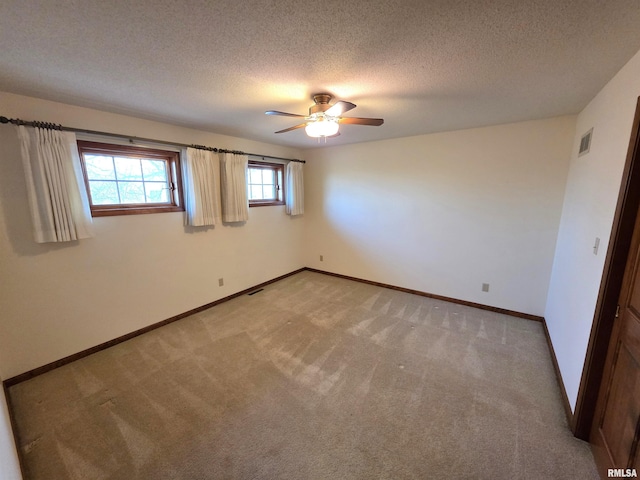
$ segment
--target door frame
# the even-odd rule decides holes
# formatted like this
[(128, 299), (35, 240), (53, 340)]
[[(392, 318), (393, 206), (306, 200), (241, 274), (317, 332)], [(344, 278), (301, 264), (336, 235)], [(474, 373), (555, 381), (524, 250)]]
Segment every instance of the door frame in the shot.
[(618, 199), (606, 257), (588, 346), (571, 427), (575, 437), (588, 441), (604, 372), (605, 363), (612, 334), (615, 317), (634, 227), (640, 204), (640, 96), (637, 103), (626, 160), (624, 167)]

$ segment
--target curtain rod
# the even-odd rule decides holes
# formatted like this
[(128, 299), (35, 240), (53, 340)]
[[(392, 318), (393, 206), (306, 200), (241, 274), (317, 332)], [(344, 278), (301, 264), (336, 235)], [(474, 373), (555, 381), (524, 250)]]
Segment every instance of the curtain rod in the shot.
[(57, 130), (114, 137), (128, 139), (133, 143), (134, 141), (149, 142), (171, 146), (188, 147), (210, 151), (218, 153), (228, 153), (241, 154), (256, 157), (266, 158), (303, 163), (307, 163), (303, 160), (286, 158), (268, 155), (264, 155), (244, 152), (236, 150), (231, 150), (192, 144), (192, 145), (133, 136), (97, 131), (67, 127), (57, 124), (45, 122), (33, 121), (26, 121), (19, 119), (10, 119), (0, 115), (0, 124), (10, 124)]

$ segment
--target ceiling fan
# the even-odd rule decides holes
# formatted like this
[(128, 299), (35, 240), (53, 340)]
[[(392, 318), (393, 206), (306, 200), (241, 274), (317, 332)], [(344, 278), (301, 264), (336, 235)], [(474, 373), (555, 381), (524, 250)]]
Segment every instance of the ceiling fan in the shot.
[(329, 94), (324, 93), (312, 95), (315, 104), (309, 108), (309, 116), (270, 110), (264, 113), (268, 115), (277, 115), (293, 117), (304, 118), (305, 122), (292, 127), (275, 132), (276, 134), (283, 133), (304, 127), (308, 136), (313, 137), (328, 137), (340, 135), (339, 130), (339, 124), (351, 124), (360, 125), (379, 126), (385, 123), (383, 119), (372, 118), (342, 117), (342, 114), (356, 107), (354, 103), (343, 101), (339, 101), (331, 105), (329, 103), (333, 97)]

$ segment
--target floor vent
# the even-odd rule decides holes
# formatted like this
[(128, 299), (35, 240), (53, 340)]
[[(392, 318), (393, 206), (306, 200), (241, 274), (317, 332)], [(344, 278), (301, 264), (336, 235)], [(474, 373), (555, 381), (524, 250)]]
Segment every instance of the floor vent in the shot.
[(578, 156), (581, 156), (586, 154), (589, 152), (591, 143), (593, 128), (592, 128), (582, 136), (580, 143), (579, 152)]

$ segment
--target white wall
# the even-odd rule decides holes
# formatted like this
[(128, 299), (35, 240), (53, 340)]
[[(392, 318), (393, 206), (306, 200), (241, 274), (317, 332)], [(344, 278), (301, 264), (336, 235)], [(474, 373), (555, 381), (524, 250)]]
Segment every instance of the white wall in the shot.
[[(303, 267), (303, 240), (304, 216), (292, 218), (285, 214), (283, 206), (251, 208), (249, 221), (243, 226), (220, 226), (210, 230), (184, 229), (182, 213), (171, 213), (94, 218), (95, 237), (72, 245), (36, 244), (32, 239), (23, 175), (13, 126), (0, 126), (0, 303), (0, 375), (8, 378), (88, 348)], [(194, 143), (291, 158), (299, 157), (301, 152), (276, 146), (20, 96), (0, 92), (0, 115), (53, 122), (75, 127), (185, 143)], [(223, 276), (225, 286), (217, 286)]]
[[(640, 94), (640, 53), (638, 53), (603, 89), (578, 116), (570, 169), (563, 206), (563, 211), (545, 315), (572, 410), (576, 401), (608, 245), (624, 165), (626, 157), (637, 99)], [(580, 137), (593, 127), (591, 149), (587, 155), (577, 156)], [(596, 237), (600, 238), (599, 255), (594, 255), (592, 249)]]
[(22, 478), (20, 471), (20, 467), (10, 422), (9, 415), (3, 388), (0, 388), (0, 479), (5, 480), (21, 480)]
[[(306, 151), (307, 166), (305, 183), (307, 227), (307, 266), (534, 315), (543, 316), (575, 126), (575, 116), (550, 119)], [(491, 284), (488, 294), (481, 291), (483, 282)]]

